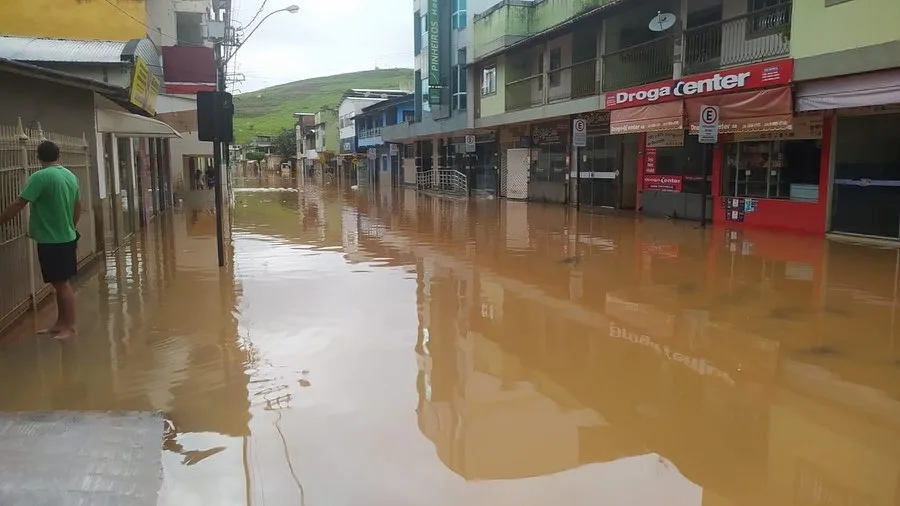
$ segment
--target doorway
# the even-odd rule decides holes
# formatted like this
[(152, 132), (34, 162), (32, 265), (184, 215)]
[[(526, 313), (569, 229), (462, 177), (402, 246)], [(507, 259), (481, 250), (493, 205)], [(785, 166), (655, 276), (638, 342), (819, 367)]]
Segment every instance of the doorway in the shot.
[(843, 116), (838, 118), (835, 140), (831, 229), (837, 232), (900, 240), (900, 113), (862, 116)]

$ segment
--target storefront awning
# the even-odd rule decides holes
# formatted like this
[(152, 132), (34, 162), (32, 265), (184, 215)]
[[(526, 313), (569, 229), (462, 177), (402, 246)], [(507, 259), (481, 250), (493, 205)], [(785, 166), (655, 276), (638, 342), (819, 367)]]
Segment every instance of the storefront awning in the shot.
[(181, 138), (180, 134), (173, 128), (164, 122), (151, 118), (125, 112), (106, 109), (96, 109), (98, 131), (102, 133), (110, 133), (126, 137), (149, 137), (172, 138)]
[(766, 132), (775, 131), (784, 131), (792, 129), (793, 111), (790, 86), (734, 93), (684, 100), (690, 127), (693, 134), (699, 129), (700, 110), (703, 105), (718, 106), (720, 119), (719, 128), (720, 133)]
[(647, 105), (610, 111), (610, 134), (621, 134), (676, 130), (683, 130), (684, 106), (684, 101), (679, 101)]
[(798, 85), (796, 93), (796, 110), (801, 111), (826, 110), (844, 108), (865, 107), (900, 103), (900, 69), (888, 70), (802, 83)]

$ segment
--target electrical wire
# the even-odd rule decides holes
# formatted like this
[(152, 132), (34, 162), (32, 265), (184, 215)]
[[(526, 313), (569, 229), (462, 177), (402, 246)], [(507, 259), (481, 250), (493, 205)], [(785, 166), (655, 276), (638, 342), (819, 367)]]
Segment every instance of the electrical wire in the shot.
[(123, 9), (118, 5), (111, 0), (103, 0), (108, 4), (117, 10), (131, 19), (137, 22), (152, 32), (154, 31), (176, 42), (177, 43), (181, 42), (178, 38), (169, 34), (165, 33), (160, 30), (152, 28), (146, 24), (146, 22), (135, 17), (130, 13)]

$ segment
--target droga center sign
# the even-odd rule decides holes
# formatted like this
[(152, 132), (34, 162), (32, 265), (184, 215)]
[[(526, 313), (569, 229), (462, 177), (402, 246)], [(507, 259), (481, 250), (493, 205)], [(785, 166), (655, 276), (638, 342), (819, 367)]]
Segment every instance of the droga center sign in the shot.
[(742, 91), (788, 84), (792, 81), (793, 71), (793, 59), (784, 59), (747, 66), (732, 68), (709, 73), (693, 75), (677, 80), (670, 80), (623, 90), (606, 94), (606, 109), (619, 109), (672, 101), (684, 98), (706, 96), (736, 91)]

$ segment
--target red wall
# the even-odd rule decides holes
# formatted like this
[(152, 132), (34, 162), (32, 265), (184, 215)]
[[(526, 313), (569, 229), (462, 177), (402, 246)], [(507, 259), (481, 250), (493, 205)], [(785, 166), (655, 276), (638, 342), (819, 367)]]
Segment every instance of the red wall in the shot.
[(819, 235), (823, 235), (826, 230), (827, 199), (831, 145), (832, 117), (826, 116), (823, 123), (823, 131), (820, 167), (819, 197), (817, 202), (793, 202), (788, 200), (768, 199), (758, 199), (758, 209), (754, 212), (745, 214), (743, 222), (725, 222), (725, 211), (723, 205), (723, 199), (720, 195), (722, 172), (724, 165), (724, 152), (722, 144), (717, 144), (714, 153), (712, 190), (715, 196), (714, 200), (713, 223), (718, 226), (727, 226), (732, 228), (753, 227), (800, 232)]

